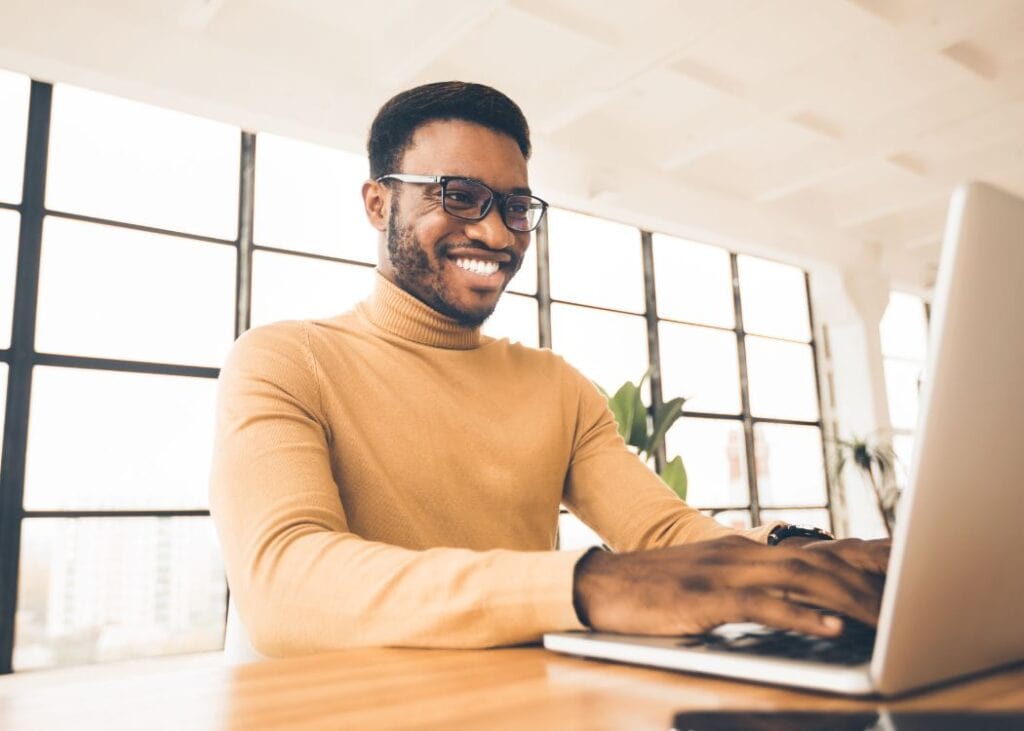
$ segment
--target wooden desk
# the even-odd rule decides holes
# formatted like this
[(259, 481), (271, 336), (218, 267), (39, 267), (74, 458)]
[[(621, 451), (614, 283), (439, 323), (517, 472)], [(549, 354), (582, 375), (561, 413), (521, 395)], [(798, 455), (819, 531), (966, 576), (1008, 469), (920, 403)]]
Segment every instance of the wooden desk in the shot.
[[(871, 709), (874, 703), (662, 671), (562, 657), (535, 647), (484, 651), (356, 650), (228, 668), (220, 664), (218, 656), (207, 656), (205, 663), (186, 660), (156, 660), (124, 666), (100, 666), (80, 672), (71, 680), (47, 673), (0, 678), (0, 728), (20, 731), (68, 729), (287, 729), (514, 729), (643, 729), (668, 730), (674, 712), (690, 709)], [(1024, 666), (886, 704), (889, 709), (961, 709), (1024, 710)]]

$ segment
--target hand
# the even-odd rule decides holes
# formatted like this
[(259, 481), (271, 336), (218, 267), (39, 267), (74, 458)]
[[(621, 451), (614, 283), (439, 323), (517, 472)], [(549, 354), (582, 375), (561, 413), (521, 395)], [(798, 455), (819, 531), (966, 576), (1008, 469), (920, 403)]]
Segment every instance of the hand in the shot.
[[(724, 623), (749, 621), (820, 636), (835, 636), (841, 632), (842, 622), (805, 604), (843, 614), (872, 625), (876, 625), (884, 578), (877, 573), (880, 549), (853, 548), (853, 544), (828, 550), (780, 546), (767, 547), (739, 536), (635, 553), (618, 554), (590, 551), (576, 566), (573, 602), (593, 630), (656, 635), (698, 634)], [(827, 543), (846, 544), (847, 540)]]
[[(818, 551), (830, 554), (850, 565), (868, 572), (884, 576), (887, 570), (891, 546), (891, 539), (868, 540), (854, 539), (845, 539), (832, 541), (810, 541), (803, 547), (809, 550)], [(788, 547), (790, 543), (788, 539), (780, 544)]]

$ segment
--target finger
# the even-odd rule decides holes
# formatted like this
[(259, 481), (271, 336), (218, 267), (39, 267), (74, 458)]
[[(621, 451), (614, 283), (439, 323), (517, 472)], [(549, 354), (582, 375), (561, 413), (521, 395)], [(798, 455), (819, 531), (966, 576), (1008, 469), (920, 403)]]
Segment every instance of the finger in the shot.
[[(843, 541), (839, 541), (832, 552), (840, 558), (850, 564), (859, 568), (876, 573), (883, 574), (887, 572), (891, 546), (891, 541), (887, 539), (876, 541), (864, 541), (856, 539), (849, 539)], [(819, 550), (829, 552), (828, 547), (822, 546)]]
[(878, 578), (849, 566), (835, 557), (804, 555), (799, 549), (777, 557), (772, 562), (752, 564), (736, 573), (734, 586), (744, 586), (789, 593), (794, 601), (806, 602), (853, 617), (868, 624), (876, 624), (881, 597), (881, 587)]
[(841, 633), (843, 625), (839, 618), (822, 614), (817, 610), (789, 602), (753, 588), (746, 588), (729, 593), (733, 603), (730, 609), (736, 618), (725, 621), (744, 621), (755, 622), (779, 629), (795, 631), (823, 637), (835, 637)]

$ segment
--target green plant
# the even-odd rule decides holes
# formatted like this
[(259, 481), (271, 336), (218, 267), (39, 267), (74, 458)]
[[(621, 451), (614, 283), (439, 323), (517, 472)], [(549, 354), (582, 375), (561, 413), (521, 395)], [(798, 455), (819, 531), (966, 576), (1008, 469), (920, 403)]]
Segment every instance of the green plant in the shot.
[(853, 463), (862, 477), (868, 481), (887, 532), (891, 537), (895, 524), (895, 512), (900, 492), (895, 485), (895, 470), (897, 462), (897, 456), (889, 441), (878, 436), (864, 437), (854, 435), (849, 439), (833, 439), (837, 454), (834, 477), (838, 478), (847, 464)]
[[(654, 411), (644, 404), (641, 395), (642, 386), (651, 373), (649, 369), (638, 383), (626, 382), (611, 396), (598, 384), (599, 391), (608, 399), (609, 406), (616, 420), (619, 432), (627, 444), (638, 449), (641, 458), (647, 460), (659, 449), (668, 430), (682, 414), (685, 398), (673, 398)], [(682, 499), (686, 498), (688, 483), (687, 474), (681, 456), (676, 456), (664, 465), (659, 474), (662, 480)]]

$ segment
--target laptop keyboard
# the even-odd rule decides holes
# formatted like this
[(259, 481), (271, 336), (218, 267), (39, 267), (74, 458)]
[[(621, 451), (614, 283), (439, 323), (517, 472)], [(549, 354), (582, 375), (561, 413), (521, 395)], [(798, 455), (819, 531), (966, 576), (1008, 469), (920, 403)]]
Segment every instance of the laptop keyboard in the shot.
[(844, 617), (844, 632), (836, 638), (823, 638), (800, 633), (763, 627), (735, 633), (713, 632), (708, 634), (687, 636), (678, 642), (678, 646), (693, 649), (704, 649), (714, 652), (738, 653), (788, 658), (852, 666), (867, 662), (871, 658), (875, 637), (875, 628)]

